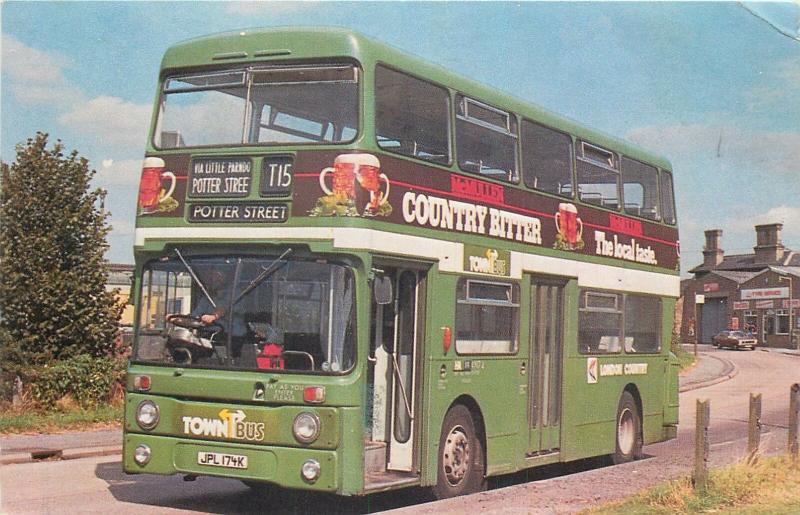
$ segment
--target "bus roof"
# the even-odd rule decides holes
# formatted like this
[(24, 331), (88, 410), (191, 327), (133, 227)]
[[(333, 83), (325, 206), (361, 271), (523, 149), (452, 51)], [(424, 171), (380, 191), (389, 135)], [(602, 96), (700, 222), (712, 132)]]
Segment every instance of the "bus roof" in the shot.
[(280, 28), (258, 28), (214, 34), (185, 41), (172, 46), (166, 51), (161, 64), (162, 72), (182, 68), (204, 68), (236, 63), (267, 63), (279, 60), (300, 60), (350, 57), (367, 66), (380, 62), (461, 92), (483, 102), (515, 113), (621, 153), (631, 158), (650, 163), (667, 170), (672, 168), (667, 159), (626, 141), (587, 127), (575, 121), (547, 110), (535, 104), (470, 79), (348, 29), (311, 27), (284, 27)]

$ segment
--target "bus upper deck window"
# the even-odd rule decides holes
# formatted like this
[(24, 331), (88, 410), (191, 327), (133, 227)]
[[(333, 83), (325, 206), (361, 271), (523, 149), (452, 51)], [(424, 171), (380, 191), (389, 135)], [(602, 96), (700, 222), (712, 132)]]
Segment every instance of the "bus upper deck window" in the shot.
[(671, 224), (675, 224), (676, 223), (674, 195), (672, 173), (662, 170), (660, 174), (660, 181), (661, 185), (660, 189), (661, 195), (661, 201), (663, 217), (664, 222)]
[(620, 209), (620, 183), (619, 164), (617, 155), (612, 152), (586, 142), (580, 142), (578, 149), (576, 163), (579, 200), (614, 210)]
[(518, 182), (517, 157), (517, 121), (514, 115), (458, 94), (457, 101), (456, 141), (457, 140), (458, 165), (462, 170), (491, 178), (513, 183)]
[(375, 72), (375, 127), (378, 146), (385, 150), (441, 164), (450, 164), (450, 142), (449, 122), (450, 98), (447, 90), (412, 76), (378, 65)]
[(624, 209), (624, 213), (654, 220), (660, 220), (658, 184), (658, 173), (655, 167), (624, 157), (622, 157), (622, 174)]
[(568, 135), (523, 119), (522, 124), (522, 164), (524, 183), (530, 188), (566, 197), (572, 197), (573, 191), (572, 138)]

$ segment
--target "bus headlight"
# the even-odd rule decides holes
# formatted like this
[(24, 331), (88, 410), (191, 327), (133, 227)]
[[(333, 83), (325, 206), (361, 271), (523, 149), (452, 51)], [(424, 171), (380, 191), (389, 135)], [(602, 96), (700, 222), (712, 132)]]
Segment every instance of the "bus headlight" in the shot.
[(136, 420), (138, 424), (142, 429), (149, 430), (153, 429), (159, 423), (159, 408), (153, 401), (145, 400), (138, 405), (136, 412)]
[(134, 451), (134, 459), (137, 464), (141, 466), (145, 465), (149, 462), (151, 455), (151, 449), (147, 445), (141, 444), (136, 447)]
[(300, 443), (305, 444), (309, 444), (313, 442), (318, 438), (320, 431), (320, 423), (319, 418), (315, 414), (308, 412), (302, 412), (296, 416), (293, 423), (293, 433), (296, 440)]
[(301, 468), (301, 474), (304, 480), (308, 482), (313, 482), (317, 480), (320, 474), (320, 466), (319, 462), (313, 459), (307, 459), (303, 464)]

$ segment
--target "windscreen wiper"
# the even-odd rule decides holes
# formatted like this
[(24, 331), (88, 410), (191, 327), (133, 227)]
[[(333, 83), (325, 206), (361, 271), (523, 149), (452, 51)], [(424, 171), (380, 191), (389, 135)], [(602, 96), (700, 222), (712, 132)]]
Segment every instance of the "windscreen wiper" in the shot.
[(234, 305), (257, 286), (265, 279), (279, 268), (279, 262), (293, 250), (290, 248), (285, 251), (277, 258), (270, 263), (267, 267), (262, 267), (262, 272), (250, 282), (246, 288), (239, 294), (233, 302), (232, 305)]
[(183, 257), (180, 252), (176, 247), (175, 252), (186, 268), (193, 279), (197, 284), (208, 300), (215, 309), (218, 307), (208, 292), (205, 287), (189, 264)]

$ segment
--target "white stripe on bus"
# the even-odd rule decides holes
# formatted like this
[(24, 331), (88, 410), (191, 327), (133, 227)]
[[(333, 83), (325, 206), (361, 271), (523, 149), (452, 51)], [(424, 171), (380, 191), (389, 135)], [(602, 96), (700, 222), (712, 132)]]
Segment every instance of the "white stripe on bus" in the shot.
[[(176, 227), (172, 228), (138, 228), (135, 232), (135, 247), (143, 247), (147, 240), (171, 240), (178, 241), (201, 240), (241, 240), (274, 239), (291, 241), (324, 240), (333, 241), (333, 247), (340, 249), (361, 249), (395, 255), (430, 259), (439, 261), (439, 269), (444, 272), (463, 273), (464, 247), (461, 243), (361, 228), (238, 227)], [(577, 278), (579, 286), (591, 288), (638, 292), (678, 298), (679, 292), (680, 276), (656, 272), (628, 269), (620, 267), (511, 251), (510, 278), (521, 279), (523, 272), (527, 272)]]

